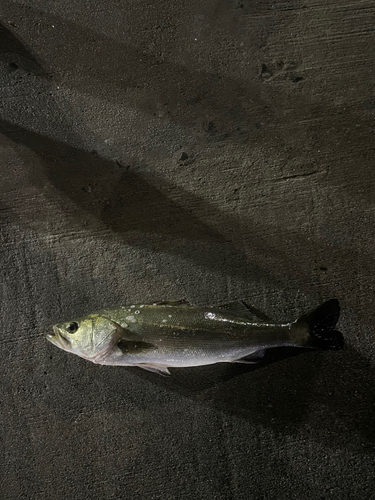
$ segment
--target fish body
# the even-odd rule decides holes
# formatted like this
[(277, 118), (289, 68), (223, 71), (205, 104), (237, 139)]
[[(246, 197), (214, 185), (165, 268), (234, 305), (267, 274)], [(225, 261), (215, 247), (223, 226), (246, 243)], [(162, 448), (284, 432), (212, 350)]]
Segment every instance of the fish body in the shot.
[(265, 349), (283, 346), (323, 348), (338, 348), (342, 346), (342, 335), (334, 329), (339, 315), (339, 304), (334, 298), (296, 321), (288, 323), (275, 323), (258, 318), (240, 301), (216, 307), (192, 306), (184, 301), (168, 301), (150, 304), (136, 304), (101, 310), (82, 318), (54, 326), (54, 335), (47, 335), (48, 340), (58, 347), (98, 364), (132, 366), (136, 366), (161, 373), (168, 373), (169, 367), (188, 367), (206, 365), (222, 362), (256, 362), (263, 356)]

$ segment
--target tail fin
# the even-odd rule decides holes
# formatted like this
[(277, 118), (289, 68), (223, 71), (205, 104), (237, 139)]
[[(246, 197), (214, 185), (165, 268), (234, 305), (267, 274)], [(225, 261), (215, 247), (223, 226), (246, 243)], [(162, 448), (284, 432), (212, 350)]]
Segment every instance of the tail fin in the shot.
[(321, 349), (340, 349), (343, 347), (344, 341), (342, 333), (335, 329), (340, 313), (340, 307), (337, 299), (333, 299), (324, 303), (317, 308), (299, 318), (293, 327), (301, 331), (302, 329), (306, 332), (307, 327), (308, 336), (305, 340), (306, 347), (309, 347)]

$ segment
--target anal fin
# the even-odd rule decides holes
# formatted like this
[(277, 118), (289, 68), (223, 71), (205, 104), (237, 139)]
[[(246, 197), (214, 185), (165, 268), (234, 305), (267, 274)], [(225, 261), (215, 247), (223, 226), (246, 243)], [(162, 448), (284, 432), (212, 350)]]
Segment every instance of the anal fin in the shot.
[(261, 362), (265, 354), (265, 350), (263, 349), (254, 352), (244, 357), (237, 360), (234, 360), (233, 363), (251, 364), (255, 364)]
[(138, 365), (133, 365), (138, 367), (154, 373), (157, 373), (164, 376), (169, 376), (170, 374), (168, 367), (164, 366), (165, 365), (149, 364), (136, 364)]

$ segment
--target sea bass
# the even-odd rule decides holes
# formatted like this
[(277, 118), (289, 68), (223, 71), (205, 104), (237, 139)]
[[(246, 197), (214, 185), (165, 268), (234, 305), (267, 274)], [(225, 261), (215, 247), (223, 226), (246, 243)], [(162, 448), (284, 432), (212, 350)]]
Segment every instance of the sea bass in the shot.
[(249, 308), (241, 301), (214, 307), (193, 306), (185, 301), (166, 301), (149, 304), (137, 304), (101, 310), (87, 316), (53, 326), (54, 334), (47, 335), (47, 339), (57, 347), (98, 364), (109, 365), (135, 366), (162, 374), (169, 374), (169, 367), (190, 367), (225, 362), (237, 362), (252, 363), (257, 362), (263, 357), (265, 350), (269, 348), (289, 346), (307, 348), (340, 349), (343, 345), (343, 335), (335, 329), (340, 313), (339, 302), (333, 298), (295, 321), (287, 323), (276, 323), (254, 316), (254, 310)]

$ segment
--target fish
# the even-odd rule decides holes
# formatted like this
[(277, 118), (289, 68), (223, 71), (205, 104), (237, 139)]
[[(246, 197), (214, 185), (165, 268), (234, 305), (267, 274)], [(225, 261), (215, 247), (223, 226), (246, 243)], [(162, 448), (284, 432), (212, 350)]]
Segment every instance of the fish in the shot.
[(286, 346), (317, 349), (341, 349), (343, 345), (343, 334), (335, 329), (340, 313), (340, 307), (337, 299), (331, 299), (292, 322), (276, 323), (241, 300), (213, 307), (195, 306), (185, 300), (163, 301), (146, 304), (135, 304), (100, 310), (86, 316), (54, 325), (52, 334), (47, 334), (47, 339), (57, 347), (97, 364), (139, 367), (146, 370), (164, 375), (170, 375), (169, 368), (194, 367), (219, 363), (256, 363), (261, 361), (267, 349)]

